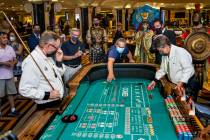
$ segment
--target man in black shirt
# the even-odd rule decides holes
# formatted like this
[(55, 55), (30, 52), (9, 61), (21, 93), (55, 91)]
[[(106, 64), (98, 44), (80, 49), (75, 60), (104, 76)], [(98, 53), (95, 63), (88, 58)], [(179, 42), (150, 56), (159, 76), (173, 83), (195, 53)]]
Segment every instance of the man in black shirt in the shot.
[(81, 63), (81, 56), (84, 55), (85, 55), (85, 48), (84, 44), (81, 43), (78, 39), (80, 35), (80, 33), (79, 29), (75, 28), (72, 28), (71, 33), (70, 32), (71, 39), (64, 42), (61, 48), (64, 54), (63, 59), (65, 61), (63, 61), (66, 66), (66, 70), (64, 74), (64, 81), (67, 82), (75, 73), (80, 70), (82, 66)]

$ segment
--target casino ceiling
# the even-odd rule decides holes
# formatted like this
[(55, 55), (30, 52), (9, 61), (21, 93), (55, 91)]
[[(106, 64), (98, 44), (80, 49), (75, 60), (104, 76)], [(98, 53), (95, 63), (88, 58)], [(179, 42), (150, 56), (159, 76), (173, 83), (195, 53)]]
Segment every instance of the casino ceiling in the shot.
[(151, 6), (159, 8), (159, 7), (163, 7), (171, 9), (172, 8), (181, 9), (179, 8), (193, 9), (194, 7), (194, 3), (201, 3), (201, 7), (204, 8), (210, 9), (210, 0), (0, 0), (0, 9), (7, 11), (24, 11), (24, 4), (30, 1), (36, 2), (45, 1), (50, 1), (59, 2), (62, 4), (62, 8), (65, 9), (69, 9), (77, 7), (84, 7), (91, 6), (105, 8), (133, 8), (138, 7), (145, 4), (150, 4)]

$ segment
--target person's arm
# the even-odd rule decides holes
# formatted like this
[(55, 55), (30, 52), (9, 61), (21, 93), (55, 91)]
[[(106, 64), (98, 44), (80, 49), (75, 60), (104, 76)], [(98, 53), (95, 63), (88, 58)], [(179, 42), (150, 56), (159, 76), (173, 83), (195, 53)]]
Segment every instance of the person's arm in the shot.
[(64, 55), (63, 58), (63, 60), (69, 61), (70, 60), (76, 59), (78, 57), (75, 55), (70, 56)]
[(12, 57), (12, 59), (8, 61), (4, 62), (4, 64), (5, 66), (11, 68), (9, 67), (14, 67), (14, 66), (17, 62), (15, 51), (11, 48), (11, 53), (10, 54)]
[(163, 59), (159, 70), (157, 71), (156, 72), (155, 79), (151, 81), (149, 85), (148, 86), (148, 90), (153, 90), (158, 80), (159, 80), (166, 74), (164, 66), (164, 62)]
[(133, 60), (132, 53), (129, 51), (127, 55), (128, 58), (130, 63), (134, 63), (136, 61)]
[(167, 65), (166, 62), (167, 64), (166, 59), (165, 61), (163, 57), (162, 56), (162, 61), (160, 67), (160, 69), (156, 72), (155, 77), (156, 80), (160, 80), (162, 77), (166, 75), (165, 65)]
[(60, 49), (58, 49), (55, 56), (55, 61), (56, 67), (61, 76), (63, 75), (66, 69), (65, 70), (65, 65), (63, 63), (63, 51)]
[(90, 28), (87, 32), (86, 39), (88, 44), (91, 45), (92, 43), (90, 31)]
[(114, 72), (113, 71), (113, 67), (115, 60), (114, 58), (110, 57), (108, 59), (108, 66), (107, 64), (108, 72), (107, 81), (110, 82), (115, 79)]
[(23, 51), (23, 46), (21, 44), (17, 44), (19, 45), (18, 49), (15, 53), (17, 54), (15, 55), (22, 55)]

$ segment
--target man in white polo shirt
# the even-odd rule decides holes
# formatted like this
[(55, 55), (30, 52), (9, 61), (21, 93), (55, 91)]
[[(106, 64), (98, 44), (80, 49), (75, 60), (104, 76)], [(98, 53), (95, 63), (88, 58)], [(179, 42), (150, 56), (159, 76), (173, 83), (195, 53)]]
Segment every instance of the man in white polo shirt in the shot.
[(154, 39), (154, 44), (156, 48), (160, 53), (162, 56), (162, 60), (160, 68), (156, 73), (155, 78), (156, 79), (149, 84), (150, 89), (153, 89), (156, 84), (156, 81), (161, 79), (163, 76), (167, 75), (168, 79), (173, 83), (176, 84), (176, 89), (179, 96), (183, 96), (182, 95), (185, 90), (187, 94), (191, 96), (195, 99), (197, 98), (197, 94), (199, 90), (199, 84), (195, 78), (194, 73), (195, 75), (195, 72), (194, 67), (192, 62), (192, 58), (189, 52), (183, 48), (175, 46), (176, 45), (171, 44), (168, 38), (164, 35), (159, 35)]
[[(64, 94), (64, 85), (62, 80), (62, 76), (65, 70), (65, 68), (63, 64), (62, 65), (63, 54), (62, 50), (60, 48), (60, 40), (58, 35), (57, 35), (53, 32), (49, 31), (45, 31), (41, 36), (39, 44), (34, 50), (31, 54), (33, 56), (34, 60), (32, 58), (30, 55), (23, 61), (22, 68), (23, 71), (20, 82), (19, 89), (20, 94), (26, 97), (34, 99), (37, 104), (38, 104), (38, 108), (42, 109), (55, 106), (55, 105), (59, 105), (60, 101), (62, 98)], [(37, 66), (34, 61), (35, 60), (38, 65), (39, 65), (40, 69)]]

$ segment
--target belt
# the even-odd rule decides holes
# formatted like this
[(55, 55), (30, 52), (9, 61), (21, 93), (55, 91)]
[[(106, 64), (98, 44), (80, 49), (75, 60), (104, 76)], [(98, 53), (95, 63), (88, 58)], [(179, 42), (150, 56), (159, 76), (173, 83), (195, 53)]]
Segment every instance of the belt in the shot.
[(76, 68), (81, 65), (66, 65), (69, 67), (74, 68)]

